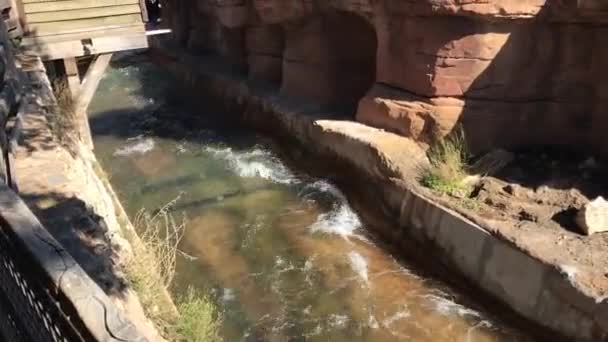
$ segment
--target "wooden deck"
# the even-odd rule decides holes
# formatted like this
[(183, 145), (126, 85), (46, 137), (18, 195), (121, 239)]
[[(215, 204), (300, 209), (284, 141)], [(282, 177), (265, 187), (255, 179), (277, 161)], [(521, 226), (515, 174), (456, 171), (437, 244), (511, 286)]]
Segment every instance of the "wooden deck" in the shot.
[(145, 23), (147, 17), (144, 0), (13, 0), (24, 32), (23, 45), (36, 52), (45, 60), (54, 60), (115, 52), (125, 50), (144, 48), (148, 46), (145, 30)]

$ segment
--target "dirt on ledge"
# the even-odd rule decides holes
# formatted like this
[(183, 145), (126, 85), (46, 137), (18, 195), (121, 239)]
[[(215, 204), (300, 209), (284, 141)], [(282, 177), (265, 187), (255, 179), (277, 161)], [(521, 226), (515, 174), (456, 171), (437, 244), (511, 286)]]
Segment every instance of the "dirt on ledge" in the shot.
[(574, 221), (577, 213), (584, 205), (600, 196), (608, 196), (608, 183), (605, 176), (608, 172), (608, 164), (592, 157), (555, 149), (533, 149), (513, 153), (514, 159), (494, 175), (483, 177), (476, 183), (469, 198), (457, 198), (425, 189), (428, 195), (435, 198), (485, 227), (493, 227), (493, 233), (514, 244), (528, 253), (548, 263), (555, 265), (585, 292), (599, 300), (608, 299), (608, 233), (598, 233), (587, 237)]

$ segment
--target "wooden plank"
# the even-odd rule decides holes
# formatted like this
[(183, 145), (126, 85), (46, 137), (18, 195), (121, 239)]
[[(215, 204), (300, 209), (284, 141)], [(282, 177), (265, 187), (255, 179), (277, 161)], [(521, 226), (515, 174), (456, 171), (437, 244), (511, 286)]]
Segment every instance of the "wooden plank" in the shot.
[(61, 33), (80, 32), (84, 30), (98, 29), (98, 28), (122, 26), (133, 24), (142, 23), (141, 14), (137, 13), (138, 14), (131, 14), (116, 16), (105, 17), (84, 19), (65, 21), (42, 23), (28, 23), (30, 35), (38, 36), (51, 35)]
[(138, 36), (116, 37), (104, 37), (93, 40), (93, 45), (95, 53), (100, 53), (104, 52), (117, 51), (137, 49), (148, 48), (148, 38), (144, 35), (136, 35)]
[(143, 34), (129, 36), (107, 36), (91, 39), (92, 45), (84, 47), (81, 40), (56, 42), (45, 44), (40, 44), (28, 47), (29, 50), (39, 55), (44, 61), (60, 59), (71, 57), (77, 57), (103, 53), (137, 49), (143, 49), (148, 47), (147, 37)]
[(17, 19), (23, 31), (27, 31), (28, 30), (28, 26), (27, 19), (25, 15), (24, 6), (23, 2), (19, 0), (11, 0), (11, 1), (13, 5), (11, 9), (10, 15), (12, 19)]
[(43, 23), (74, 20), (93, 18), (114, 16), (130, 14), (138, 14), (142, 13), (138, 4), (134, 4), (132, 5), (127, 5), (81, 9), (45, 12), (26, 14), (28, 22), (30, 25), (38, 23)]
[(32, 3), (28, 3), (24, 4), (24, 9), (27, 14), (43, 12), (56, 11), (70, 10), (90, 8), (103, 7), (122, 5), (138, 4), (139, 0), (73, 0), (71, 1), (52, 1)]
[(91, 64), (83, 80), (80, 92), (76, 102), (76, 112), (80, 122), (81, 139), (89, 148), (93, 149), (93, 142), (87, 113), (88, 107), (109, 64), (112, 56), (112, 53), (99, 55)]
[(79, 94), (81, 84), (80, 79), (77, 62), (75, 57), (72, 57), (63, 59), (65, 70), (69, 88), (73, 99), (77, 98)]
[(45, 44), (64, 41), (71, 41), (96, 38), (106, 36), (130, 36), (140, 34), (145, 34), (145, 26), (142, 24), (136, 24), (134, 25), (121, 26), (105, 29), (103, 28), (72, 33), (60, 34), (36, 37), (29, 36), (25, 36), (22, 41), (22, 45), (29, 46), (39, 44)]
[[(149, 17), (146, 5), (146, 0), (139, 0), (142, 16), (142, 20), (147, 23), (148, 21), (149, 23)], [(161, 0), (156, 0), (159, 1)]]
[(20, 0), (24, 3), (30, 3), (47, 2), (64, 1), (73, 1), (71, 0)]

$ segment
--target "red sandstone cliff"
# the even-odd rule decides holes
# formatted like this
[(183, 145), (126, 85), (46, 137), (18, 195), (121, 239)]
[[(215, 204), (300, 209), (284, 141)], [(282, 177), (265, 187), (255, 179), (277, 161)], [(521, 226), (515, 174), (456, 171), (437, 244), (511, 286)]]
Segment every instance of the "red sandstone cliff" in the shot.
[(200, 0), (170, 0), (165, 3), (165, 20), (174, 30), (174, 38), (194, 51), (212, 51), (220, 54), (236, 66), (248, 71), (251, 78), (280, 84), (280, 94), (327, 104), (352, 104), (358, 121), (427, 142), (446, 134), (461, 123), (473, 150), (480, 151), (497, 146), (514, 147), (535, 144), (555, 144), (589, 149), (604, 155), (608, 153), (608, 139), (603, 138), (608, 130), (608, 2), (600, 0)]

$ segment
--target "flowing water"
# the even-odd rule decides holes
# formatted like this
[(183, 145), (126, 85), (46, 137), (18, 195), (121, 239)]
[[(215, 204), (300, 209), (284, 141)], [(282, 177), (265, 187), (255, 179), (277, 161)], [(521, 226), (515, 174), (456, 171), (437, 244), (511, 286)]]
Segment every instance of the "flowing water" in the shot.
[(422, 277), (379, 247), (365, 233), (365, 225), (351, 208), (344, 194), (327, 180), (313, 178), (289, 169), (278, 157), (271, 141), (250, 132), (193, 118), (213, 117), (206, 109), (180, 104), (168, 76), (144, 59), (132, 65), (111, 67), (103, 81), (92, 105), (90, 117), (98, 157), (130, 215), (142, 208), (153, 210), (178, 197), (172, 211), (177, 215), (185, 214), (188, 219), (187, 229), (180, 249), (193, 258), (179, 257), (173, 293), (178, 296), (192, 286), (210, 295), (225, 315), (221, 333), (226, 341), (518, 341), (528, 338), (468, 304), (460, 296), (437, 281)]

